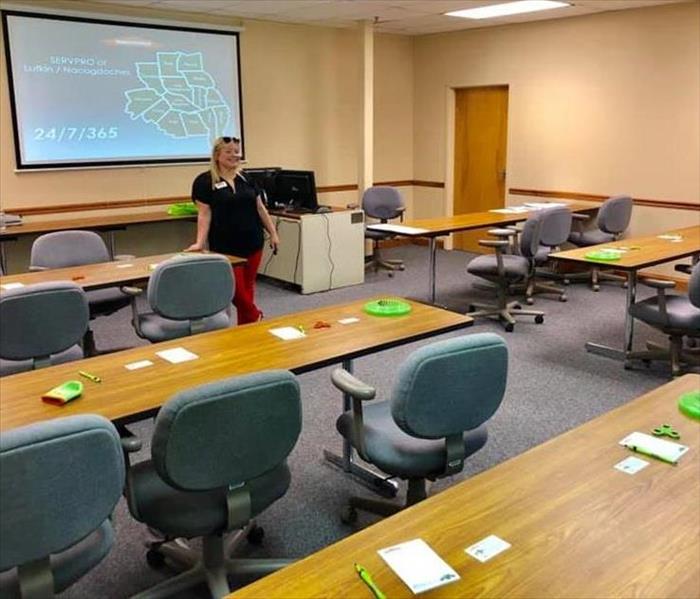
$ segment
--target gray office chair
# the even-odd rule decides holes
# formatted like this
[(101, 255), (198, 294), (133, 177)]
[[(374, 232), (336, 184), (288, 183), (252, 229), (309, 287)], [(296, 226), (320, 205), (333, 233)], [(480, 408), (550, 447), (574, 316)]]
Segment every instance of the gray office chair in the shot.
[(657, 295), (635, 303), (629, 307), (630, 315), (661, 331), (669, 336), (669, 348), (664, 348), (652, 343), (648, 344), (648, 351), (629, 353), (626, 366), (630, 367), (629, 360), (638, 359), (645, 361), (658, 360), (670, 360), (673, 377), (681, 374), (681, 363), (700, 364), (700, 355), (696, 349), (683, 347), (683, 338), (696, 339), (700, 338), (700, 264), (695, 264), (688, 285), (688, 296), (666, 295), (665, 291), (676, 286), (673, 281), (642, 278), (640, 282), (656, 289)]
[(149, 279), (147, 290), (147, 299), (152, 312), (138, 313), (135, 297), (140, 290), (127, 289), (132, 293), (132, 322), (138, 336), (153, 342), (158, 342), (231, 326), (230, 308), (234, 290), (234, 282), (231, 264), (225, 257), (214, 254), (192, 254), (170, 258), (157, 266)]
[(4, 376), (56, 364), (82, 359), (84, 355), (80, 343), (88, 327), (89, 309), (85, 292), (74, 283), (65, 281), (35, 284), (4, 291), (0, 295), (0, 375)]
[(53, 597), (81, 578), (107, 555), (113, 543), (114, 533), (110, 518), (123, 490), (125, 470), (123, 454), (118, 433), (109, 421), (98, 415), (79, 415), (47, 421), (7, 431), (0, 435), (0, 585), (0, 595), (5, 599), (44, 599)]
[[(403, 198), (398, 190), (392, 187), (374, 186), (365, 190), (362, 200), (362, 208), (366, 216), (378, 220), (382, 223), (386, 223), (392, 219), (399, 218), (403, 219), (405, 208)], [(365, 228), (365, 238), (372, 240), (372, 256), (365, 264), (365, 270), (372, 269), (376, 272), (381, 268), (389, 271), (389, 276), (393, 276), (393, 270), (404, 270), (405, 266), (402, 260), (392, 260), (381, 258), (380, 242), (395, 237), (390, 233), (375, 231)]]
[(487, 440), (486, 422), (500, 406), (506, 386), (508, 358), (506, 343), (494, 333), (480, 333), (436, 342), (414, 351), (400, 367), (390, 400), (371, 402), (364, 407), (363, 402), (374, 399), (376, 390), (342, 369), (333, 370), (332, 381), (336, 387), (352, 397), (352, 409), (341, 415), (336, 426), (341, 435), (351, 443), (361, 458), (393, 477), (399, 477), (408, 481), (406, 506), (352, 496), (342, 518), (345, 523), (356, 521), (358, 508), (382, 515), (390, 515), (426, 498), (426, 481), (454, 475), (462, 471), (465, 459), (483, 447)]
[[(191, 568), (138, 595), (139, 599), (168, 596), (205, 581), (213, 597), (225, 597), (230, 591), (226, 575), (263, 574), (284, 567), (291, 560), (259, 559), (234, 559), (229, 556), (248, 535), (253, 543), (262, 540), (262, 532), (252, 519), (285, 494), (290, 484), (290, 474), (286, 461), (301, 431), (301, 408), (299, 386), (294, 376), (287, 371), (275, 370), (227, 379), (180, 392), (164, 405), (156, 419), (151, 449), (152, 459), (132, 465), (127, 470), (127, 500), (133, 517), (165, 535), (165, 541), (153, 542), (146, 557), (151, 565), (161, 565), (165, 558)], [(180, 538), (202, 537), (202, 551), (199, 559), (193, 550), (170, 540)], [(224, 543), (223, 534), (238, 531)], [(129, 450), (138, 450), (138, 444), (130, 444)]]
[[(98, 234), (91, 231), (68, 230), (43, 234), (35, 240), (31, 249), (30, 270), (39, 271), (112, 261), (107, 245)], [(118, 287), (111, 287), (102, 289), (86, 291), (90, 307), (90, 320), (101, 316), (107, 316), (129, 305), (131, 298)], [(100, 353), (95, 344), (93, 331), (88, 327), (83, 344), (86, 355), (91, 356)]]
[(534, 273), (527, 283), (525, 293), (527, 305), (534, 303), (533, 295), (545, 293), (558, 295), (559, 301), (567, 301), (566, 290), (551, 283), (546, 283), (541, 279), (563, 279), (562, 275), (556, 271), (545, 267), (549, 260), (549, 255), (559, 250), (561, 245), (567, 241), (571, 232), (573, 214), (567, 207), (555, 207), (542, 211), (542, 217), (539, 245), (534, 257), (535, 269)]
[[(629, 225), (633, 206), (633, 199), (625, 194), (608, 198), (601, 206), (598, 212), (595, 229), (589, 230), (573, 230), (569, 237), (569, 242), (579, 247), (585, 247), (612, 242), (620, 238)], [(571, 281), (580, 280), (590, 281), (593, 290), (598, 291), (600, 287), (598, 283), (602, 280), (622, 281), (625, 286), (627, 281), (626, 277), (609, 273), (601, 273), (599, 266), (592, 266), (590, 272), (567, 275), (567, 279)], [(581, 214), (573, 214), (574, 220), (580, 222), (587, 220), (589, 216)]]
[[(518, 246), (520, 255), (507, 254), (507, 250), (513, 247), (513, 241), (504, 239), (479, 241), (480, 245), (495, 249), (495, 254), (478, 256), (470, 261), (467, 266), (468, 273), (490, 281), (496, 285), (498, 305), (475, 303), (469, 305), (468, 314), (473, 317), (496, 317), (503, 322), (506, 332), (513, 332), (516, 315), (530, 315), (535, 317), (535, 322), (541, 324), (544, 320), (544, 312), (535, 310), (523, 309), (517, 301), (507, 302), (508, 291), (513, 285), (520, 284), (526, 285), (534, 273), (535, 264), (534, 258), (539, 247), (542, 213), (536, 213), (525, 222), (521, 233)], [(505, 229), (491, 231), (497, 235), (515, 236), (517, 231)]]

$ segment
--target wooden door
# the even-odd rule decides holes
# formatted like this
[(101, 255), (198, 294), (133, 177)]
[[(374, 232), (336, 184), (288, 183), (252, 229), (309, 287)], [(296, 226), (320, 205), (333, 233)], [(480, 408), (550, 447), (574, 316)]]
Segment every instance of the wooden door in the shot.
[[(504, 206), (505, 201), (508, 95), (508, 86), (490, 86), (484, 87), (457, 89), (455, 107), (454, 186), (454, 214), (486, 211)], [(486, 249), (478, 246), (478, 240), (486, 238), (488, 228), (454, 234), (454, 249), (486, 253)]]

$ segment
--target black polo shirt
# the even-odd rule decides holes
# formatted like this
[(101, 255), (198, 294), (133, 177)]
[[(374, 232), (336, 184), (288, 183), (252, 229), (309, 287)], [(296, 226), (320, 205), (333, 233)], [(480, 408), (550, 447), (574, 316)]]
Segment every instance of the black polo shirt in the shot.
[(257, 199), (259, 192), (255, 186), (239, 175), (234, 179), (235, 191), (222, 179), (213, 189), (210, 171), (206, 171), (197, 176), (192, 185), (192, 199), (207, 204), (211, 209), (211, 221), (208, 237), (209, 249), (216, 252), (246, 257), (261, 249), (264, 243), (263, 228), (257, 209)]

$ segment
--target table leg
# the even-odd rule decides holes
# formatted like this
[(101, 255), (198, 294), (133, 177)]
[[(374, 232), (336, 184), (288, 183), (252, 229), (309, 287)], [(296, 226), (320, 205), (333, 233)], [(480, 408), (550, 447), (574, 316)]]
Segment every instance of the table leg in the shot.
[(114, 260), (116, 255), (116, 249), (115, 230), (111, 229), (107, 231), (108, 235), (107, 234), (108, 242), (108, 247), (111, 260)]
[(430, 237), (429, 240), (429, 299), (431, 304), (435, 304), (436, 296), (436, 262), (437, 246), (436, 237)]
[(6, 275), (8, 273), (7, 266), (7, 262), (5, 246), (4, 242), (0, 241), (0, 266), (2, 269), (2, 273)]
[[(369, 489), (384, 497), (391, 498), (395, 497), (397, 493), (398, 487), (397, 483), (391, 480), (388, 480), (367, 467), (358, 463), (354, 459), (354, 451), (352, 446), (347, 439), (343, 439), (343, 448), (342, 457), (328, 450), (324, 450), (324, 457), (327, 462), (341, 469), (346, 473), (352, 476)], [(351, 409), (351, 404), (352, 400), (350, 395), (343, 393), (343, 411), (347, 411)], [(344, 360), (342, 364), (343, 368), (352, 374), (353, 371), (353, 364), (352, 360)]]
[(625, 319), (624, 342), (622, 350), (613, 348), (601, 344), (586, 342), (586, 350), (591, 353), (614, 359), (625, 360), (627, 356), (632, 350), (633, 344), (634, 320), (629, 311), (629, 307), (635, 302), (636, 296), (636, 291), (637, 275), (636, 271), (629, 271), (625, 310)]

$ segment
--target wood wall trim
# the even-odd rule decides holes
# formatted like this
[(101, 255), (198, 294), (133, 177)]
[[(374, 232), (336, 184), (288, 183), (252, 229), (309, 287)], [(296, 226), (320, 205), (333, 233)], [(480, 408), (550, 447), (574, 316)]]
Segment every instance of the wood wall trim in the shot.
[[(540, 197), (568, 199), (601, 202), (611, 196), (576, 192), (540, 190), (517, 188), (509, 188), (509, 194)], [(658, 207), (673, 209), (696, 211), (700, 211), (700, 204), (667, 200), (633, 198), (634, 203), (639, 206)]]

